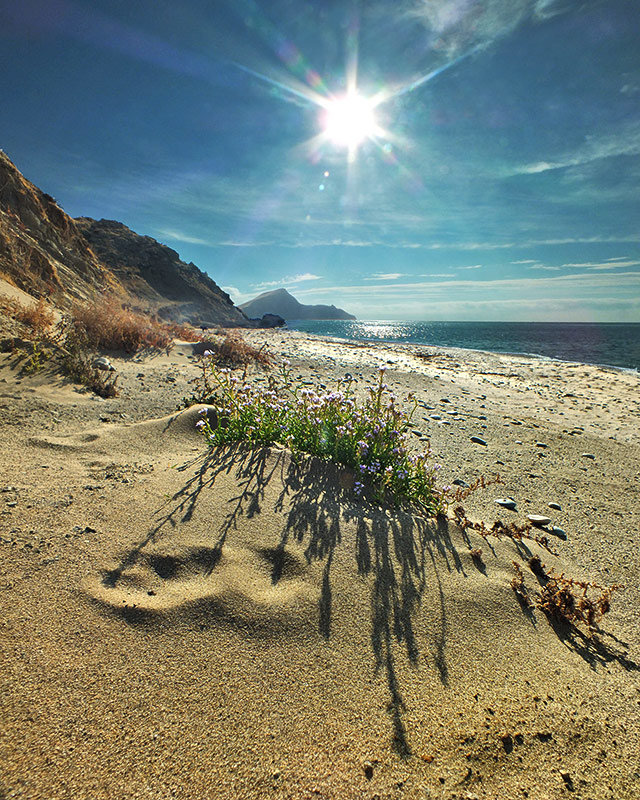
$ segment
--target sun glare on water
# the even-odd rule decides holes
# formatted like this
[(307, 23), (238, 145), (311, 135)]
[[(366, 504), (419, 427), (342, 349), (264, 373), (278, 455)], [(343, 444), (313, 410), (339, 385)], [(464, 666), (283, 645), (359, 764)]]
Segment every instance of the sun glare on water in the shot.
[(354, 150), (367, 138), (372, 138), (376, 135), (378, 128), (375, 117), (373, 102), (355, 92), (349, 92), (343, 96), (332, 100), (326, 106), (324, 112), (324, 132), (326, 137), (336, 145)]

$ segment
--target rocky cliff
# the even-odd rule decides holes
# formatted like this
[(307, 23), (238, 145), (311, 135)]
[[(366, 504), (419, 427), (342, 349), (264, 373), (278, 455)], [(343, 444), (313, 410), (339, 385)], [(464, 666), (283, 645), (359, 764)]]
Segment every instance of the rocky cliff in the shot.
[(229, 296), (205, 273), (192, 263), (187, 264), (180, 259), (177, 252), (148, 236), (139, 235), (120, 222), (105, 219), (98, 221), (84, 217), (74, 220), (98, 257), (113, 273), (130, 294), (154, 308), (160, 316), (166, 319), (181, 320), (186, 318), (202, 324), (247, 325), (247, 319), (241, 311), (234, 306)]
[(297, 300), (285, 289), (279, 289), (270, 292), (266, 292), (240, 306), (246, 315), (251, 318), (259, 317), (265, 314), (273, 314), (281, 316), (286, 320), (355, 320), (356, 317), (333, 305), (308, 305), (302, 304)]
[(92, 301), (110, 293), (125, 302), (153, 312), (166, 319), (207, 325), (244, 326), (248, 324), (246, 317), (212, 279), (194, 265), (181, 261), (177, 253), (147, 236), (138, 235), (119, 222), (86, 218), (73, 219), (64, 212), (52, 197), (27, 180), (4, 153), (0, 151), (0, 276), (32, 295), (47, 298), (63, 309), (76, 301)]
[(107, 291), (124, 295), (124, 291), (113, 274), (102, 265), (74, 221), (61, 209), (53, 198), (25, 179), (8, 157), (0, 150), (0, 274), (21, 289), (36, 296), (48, 296), (63, 307), (73, 300), (87, 300)]

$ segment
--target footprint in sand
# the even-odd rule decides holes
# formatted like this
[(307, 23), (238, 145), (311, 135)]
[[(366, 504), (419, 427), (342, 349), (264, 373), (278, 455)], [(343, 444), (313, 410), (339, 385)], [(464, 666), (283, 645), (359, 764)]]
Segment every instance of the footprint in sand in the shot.
[(194, 622), (200, 626), (223, 625), (239, 628), (246, 632), (276, 633), (301, 631), (309, 626), (316, 627), (321, 583), (316, 564), (309, 564), (303, 555), (288, 547), (265, 548), (226, 545), (222, 548), (213, 548), (208, 544), (193, 542), (188, 545), (176, 546), (151, 545), (137, 553), (125, 555), (119, 566), (103, 571), (98, 578), (89, 579), (83, 587), (86, 593), (104, 608), (123, 617), (127, 622), (143, 624), (158, 622)]

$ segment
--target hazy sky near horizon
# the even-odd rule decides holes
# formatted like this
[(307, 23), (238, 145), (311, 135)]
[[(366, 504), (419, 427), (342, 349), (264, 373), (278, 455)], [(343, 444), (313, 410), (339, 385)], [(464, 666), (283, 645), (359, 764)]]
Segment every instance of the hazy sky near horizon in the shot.
[[(54, 196), (69, 214), (115, 219), (176, 249), (184, 260), (196, 262), (239, 303), (272, 288), (284, 287), (305, 303), (335, 303), (361, 318), (416, 319), (640, 321), (640, 14), (637, 0), (373, 0), (181, 0), (0, 0), (0, 145), (29, 180)], [(345, 93), (349, 79), (363, 98), (375, 98), (375, 132), (351, 152), (322, 133), (326, 104)]]

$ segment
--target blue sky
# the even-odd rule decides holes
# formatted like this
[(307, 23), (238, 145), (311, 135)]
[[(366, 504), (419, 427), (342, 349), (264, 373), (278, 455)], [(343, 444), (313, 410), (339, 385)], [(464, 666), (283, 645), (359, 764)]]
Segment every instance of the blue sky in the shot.
[[(29, 179), (51, 194), (71, 214), (116, 219), (167, 244), (205, 270), (239, 302), (284, 285), (303, 303), (336, 303), (361, 318), (420, 319), (640, 321), (640, 17), (637, 0), (432, 0), (348, 2), (344, 0), (183, 0), (179, 3), (162, 0), (0, 0), (0, 145)], [(355, 85), (362, 98), (375, 98), (376, 131), (350, 151), (322, 134), (325, 105)]]

